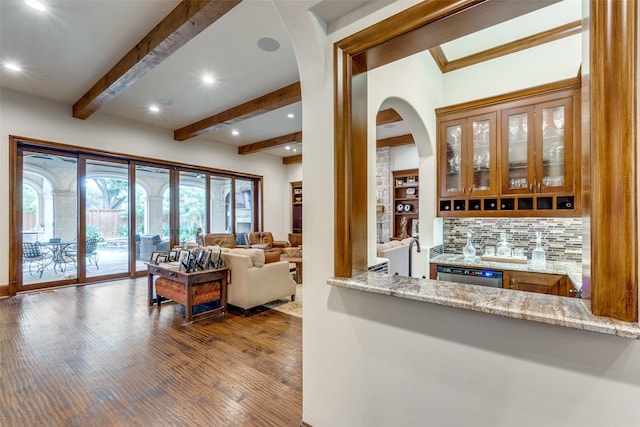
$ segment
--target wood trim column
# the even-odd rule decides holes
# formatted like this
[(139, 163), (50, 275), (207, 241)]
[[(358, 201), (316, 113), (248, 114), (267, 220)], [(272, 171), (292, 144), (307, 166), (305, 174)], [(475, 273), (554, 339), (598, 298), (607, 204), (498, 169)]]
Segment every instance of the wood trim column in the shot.
[(637, 146), (638, 142), (636, 122), (637, 118), (637, 1), (598, 0), (591, 2), (590, 17), (591, 52), (590, 63), (591, 165), (591, 282), (592, 309), (594, 314), (634, 322), (638, 322), (638, 260), (637, 241), (638, 235), (637, 214)]

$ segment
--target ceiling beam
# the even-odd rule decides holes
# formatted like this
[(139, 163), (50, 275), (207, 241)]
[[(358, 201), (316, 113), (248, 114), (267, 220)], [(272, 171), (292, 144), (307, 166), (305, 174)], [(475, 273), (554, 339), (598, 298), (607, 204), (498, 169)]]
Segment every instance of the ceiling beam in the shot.
[(205, 1), (183, 0), (157, 25), (111, 69), (88, 90), (73, 106), (73, 118), (86, 119), (103, 106), (123, 92), (137, 81), (144, 75), (237, 5), (242, 0), (213, 0)]
[(269, 139), (241, 146), (238, 147), (238, 155), (244, 155), (262, 151), (294, 143), (302, 142), (302, 132), (297, 132), (286, 135), (284, 135)]
[(385, 124), (398, 122), (404, 120), (397, 111), (391, 108), (388, 109), (379, 111), (376, 117), (376, 126), (386, 125)]
[(231, 125), (236, 123), (286, 106), (301, 101), (301, 93), (300, 82), (296, 82), (285, 87), (227, 110), (181, 128), (174, 131), (174, 140), (181, 141), (210, 132), (225, 126)]
[(383, 139), (378, 139), (376, 143), (376, 149), (387, 147), (395, 147), (414, 144), (415, 142), (412, 134), (406, 134), (402, 135)]
[(445, 73), (445, 71), (448, 61), (444, 52), (441, 46), (436, 46), (428, 50), (430, 53), (436, 64), (439, 68), (442, 73)]
[(297, 155), (284, 157), (283, 156), (282, 163), (286, 165), (291, 164), (302, 163), (302, 154)]

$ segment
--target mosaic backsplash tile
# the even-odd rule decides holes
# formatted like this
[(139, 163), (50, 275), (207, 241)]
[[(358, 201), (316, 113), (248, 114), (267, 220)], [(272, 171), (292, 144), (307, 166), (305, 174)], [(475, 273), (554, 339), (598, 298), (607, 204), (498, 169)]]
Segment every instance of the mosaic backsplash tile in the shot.
[(542, 231), (542, 246), (546, 253), (547, 261), (582, 261), (582, 218), (444, 218), (444, 253), (451, 254), (461, 254), (467, 239), (466, 233), (469, 228), (473, 234), (473, 243), (478, 255), (482, 255), (486, 246), (496, 246), (502, 231), (506, 232), (508, 241), (513, 248), (524, 248), (526, 257), (531, 259), (531, 252), (535, 247), (535, 231)]

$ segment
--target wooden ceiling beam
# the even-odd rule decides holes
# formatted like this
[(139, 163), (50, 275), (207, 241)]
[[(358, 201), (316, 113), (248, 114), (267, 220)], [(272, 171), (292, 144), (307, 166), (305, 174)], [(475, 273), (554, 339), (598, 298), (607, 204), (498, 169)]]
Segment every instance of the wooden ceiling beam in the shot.
[(415, 143), (414, 139), (412, 134), (404, 134), (406, 135), (401, 135), (393, 137), (382, 139), (378, 139), (376, 143), (376, 148), (392, 147), (396, 147), (406, 145), (410, 145)]
[(376, 120), (376, 125), (381, 126), (389, 123), (393, 123), (403, 121), (403, 119), (397, 111), (391, 108), (382, 110), (377, 113)]
[(300, 82), (296, 82), (290, 85), (217, 114), (211, 116), (174, 131), (174, 140), (181, 141), (210, 132), (219, 128), (233, 124), (286, 106), (301, 101), (301, 93)]
[(302, 132), (295, 132), (295, 133), (284, 135), (269, 139), (241, 146), (238, 147), (238, 155), (244, 155), (262, 151), (286, 145), (293, 143), (297, 143), (302, 142)]
[(282, 163), (286, 165), (291, 164), (302, 163), (302, 154), (297, 155), (284, 157), (283, 156)]
[(112, 68), (89, 89), (73, 106), (73, 118), (86, 119), (136, 82), (145, 74), (156, 66), (237, 5), (242, 0), (213, 0), (205, 1), (183, 0), (131, 50)]

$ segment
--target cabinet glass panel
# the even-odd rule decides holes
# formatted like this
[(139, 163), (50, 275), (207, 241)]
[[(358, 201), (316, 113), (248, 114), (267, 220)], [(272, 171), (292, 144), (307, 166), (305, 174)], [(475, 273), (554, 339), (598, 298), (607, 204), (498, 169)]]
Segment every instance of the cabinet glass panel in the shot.
[(460, 125), (446, 127), (447, 155), (446, 192), (455, 192), (462, 191), (462, 177), (461, 173), (462, 153), (462, 126)]
[(489, 190), (491, 185), (490, 178), (491, 155), (490, 146), (490, 132), (491, 128), (489, 120), (472, 121), (473, 137), (472, 154), (473, 168), (473, 190)]
[(564, 137), (565, 133), (565, 110), (563, 106), (552, 108), (547, 108), (543, 109), (542, 123), (543, 133), (543, 168), (542, 187), (559, 187), (564, 186), (565, 164), (565, 141)]
[(528, 187), (528, 130), (528, 113), (508, 115), (508, 168), (509, 172), (508, 189), (524, 189)]

